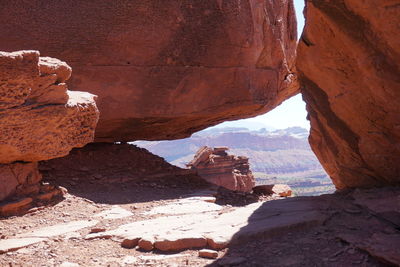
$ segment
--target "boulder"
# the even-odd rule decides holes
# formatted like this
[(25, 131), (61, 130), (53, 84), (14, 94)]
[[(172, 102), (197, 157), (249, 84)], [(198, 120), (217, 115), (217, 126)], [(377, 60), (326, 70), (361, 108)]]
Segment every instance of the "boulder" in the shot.
[(199, 176), (209, 182), (226, 188), (230, 190), (247, 192), (251, 191), (255, 183), (255, 180), (250, 168), (249, 162), (247, 157), (230, 155), (226, 152), (229, 148), (225, 147), (217, 147), (213, 149), (209, 147), (205, 146), (199, 149), (191, 162), (187, 164), (188, 167), (196, 171)]
[(154, 237), (150, 236), (146, 237), (142, 237), (138, 242), (138, 245), (140, 249), (142, 249), (146, 251), (150, 251), (154, 249), (154, 241), (155, 243)]
[(303, 97), (307, 104), (311, 125), (310, 142), (313, 150), (338, 189), (357, 187), (369, 187), (400, 183), (400, 104), (400, 39), (398, 35), (400, 21), (398, 1), (387, 0), (377, 1), (370, 0), (364, 1), (341, 0), (337, 1), (319, 0), (307, 0), (305, 9), (306, 25), (299, 44), (297, 65), (301, 78)]
[(50, 189), (45, 186), (41, 187), (39, 183), (42, 178), (38, 170), (37, 161), (50, 159), (67, 155), (73, 147), (81, 147), (94, 140), (94, 131), (99, 115), (94, 99), (95, 96), (88, 93), (75, 91), (68, 91), (65, 83), (71, 74), (71, 68), (64, 62), (53, 58), (39, 57), (39, 51), (21, 51), (10, 53), (0, 52), (0, 201), (14, 196), (18, 197), (29, 196), (40, 193), (41, 195), (33, 200), (37, 202), (45, 202), (52, 196), (60, 195), (62, 191)]
[(95, 127), (99, 116), (94, 100), (95, 96), (85, 92), (68, 91), (65, 82), (70, 76), (71, 70), (67, 64), (56, 59), (40, 58), (38, 51), (21, 51), (10, 53), (0, 52), (0, 163), (11, 163), (17, 161), (33, 162), (66, 156), (73, 147), (81, 147), (93, 140)]
[(158, 238), (154, 243), (154, 247), (159, 250), (164, 251), (179, 251), (192, 248), (202, 248), (206, 246), (207, 240), (203, 236), (199, 234), (187, 233), (186, 236), (183, 234), (170, 234), (162, 237), (158, 237)]
[(0, 11), (0, 36), (4, 36), (0, 43), (0, 50), (11, 51), (26, 49), (38, 49), (45, 55), (66, 60), (72, 67), (75, 73), (68, 83), (73, 88), (82, 88), (99, 96), (98, 104), (101, 116), (96, 132), (96, 141), (121, 141), (175, 139), (186, 137), (192, 133), (223, 121), (249, 117), (264, 113), (299, 91), (294, 66), (296, 43), (296, 22), (292, 0), (261, 1), (257, 0), (239, 1), (188, 1), (174, 0), (166, 1), (152, 0), (134, 1), (128, 0), (106, 1), (29, 1), (15, 0), (2, 3)]

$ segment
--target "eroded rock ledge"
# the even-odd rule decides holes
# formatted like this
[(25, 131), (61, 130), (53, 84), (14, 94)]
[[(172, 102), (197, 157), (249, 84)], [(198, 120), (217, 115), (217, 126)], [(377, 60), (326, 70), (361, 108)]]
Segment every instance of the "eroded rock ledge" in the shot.
[(186, 137), (197, 131), (224, 121), (249, 117), (264, 113), (280, 104), (284, 100), (298, 92), (298, 86), (294, 66), (296, 43), (296, 22), (292, 1), (260, 1), (256, 0), (238, 1), (190, 1), (172, 0), (168, 1), (148, 0), (139, 1), (119, 0), (105, 3), (98, 1), (76, 1), (72, 4), (65, 4), (73, 1), (5, 1), (0, 11), (0, 36), (6, 36), (0, 44), (0, 50), (38, 49), (44, 54), (65, 60), (73, 67), (74, 75), (68, 83), (74, 88), (83, 88), (99, 96), (98, 104), (101, 116), (96, 132), (96, 141), (125, 141), (174, 139)]
[(302, 92), (307, 105), (311, 122), (311, 131), (310, 140), (311, 146), (338, 189), (353, 187), (369, 187), (400, 183), (400, 73), (400, 40), (398, 36), (398, 25), (400, 24), (399, 5), (390, 0), (374, 1), (353, 1), (347, 0), (333, 1), (307, 0), (306, 5), (306, 26), (299, 45), (297, 64), (303, 86)]
[(71, 74), (71, 69), (66, 63), (53, 58), (39, 57), (39, 51), (20, 51), (11, 53), (0, 52), (0, 188), (0, 201), (14, 196), (28, 196), (50, 188), (39, 185), (41, 177), (37, 169), (37, 161), (50, 159), (67, 155), (73, 147), (81, 147), (89, 142), (93, 141), (94, 131), (99, 115), (94, 99), (94, 95), (84, 92), (68, 91), (65, 83)]

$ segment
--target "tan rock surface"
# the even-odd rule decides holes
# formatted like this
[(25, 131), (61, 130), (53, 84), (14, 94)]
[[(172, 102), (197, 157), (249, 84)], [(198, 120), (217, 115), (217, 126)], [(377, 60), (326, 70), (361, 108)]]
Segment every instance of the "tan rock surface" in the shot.
[(70, 76), (71, 70), (67, 64), (56, 59), (45, 58), (40, 60), (38, 51), (19, 51), (21, 52), (8, 53), (0, 52), (0, 73), (1, 77), (0, 88), (0, 163), (10, 163), (16, 161), (36, 161), (49, 159), (66, 155), (74, 147), (80, 147), (92, 141), (99, 114), (94, 101), (94, 96), (88, 93), (73, 91), (67, 91), (65, 81)]
[(47, 238), (62, 235), (68, 233), (77, 231), (84, 228), (91, 227), (97, 224), (99, 222), (96, 220), (82, 220), (78, 221), (73, 221), (50, 226), (37, 229), (33, 231), (18, 235), (17, 237), (21, 237), (26, 238), (24, 237), (35, 238)]
[(224, 147), (217, 147), (213, 149), (205, 146), (200, 148), (195, 155), (193, 160), (187, 164), (188, 167), (196, 171), (199, 176), (209, 182), (226, 188), (230, 190), (247, 192), (251, 191), (255, 184), (255, 180), (250, 168), (249, 162), (247, 157), (230, 155), (225, 151), (230, 148)]
[(388, 0), (376, 1), (353, 1), (349, 0), (331, 1), (307, 0), (306, 5), (306, 26), (299, 45), (298, 52), (297, 67), (301, 75), (303, 97), (307, 103), (311, 125), (310, 143), (314, 151), (333, 181), (337, 188), (376, 186), (400, 183), (400, 104), (400, 55), (399, 51), (400, 40), (398, 36), (400, 19), (397, 1)]
[(148, 0), (142, 1), (120, 0), (108, 2), (94, 1), (37, 1), (29, 2), (17, 0), (4, 2), (0, 11), (0, 36), (6, 36), (0, 44), (0, 50), (39, 49), (43, 55), (59, 58), (68, 62), (75, 72), (69, 83), (71, 88), (81, 88), (99, 96), (98, 106), (102, 114), (96, 132), (97, 141), (129, 141), (143, 139), (149, 140), (182, 138), (194, 132), (220, 122), (257, 115), (271, 109), (298, 91), (297, 79), (294, 73), (294, 62), (296, 42), (296, 22), (292, 1), (288, 0), (262, 1), (258, 0), (240, 1), (165, 1)]
[[(255, 203), (242, 207), (236, 208), (231, 211), (224, 213), (216, 212), (213, 208), (208, 211), (201, 210), (196, 213), (190, 212), (178, 216), (166, 215), (157, 218), (129, 223), (121, 225), (115, 229), (103, 232), (88, 234), (85, 238), (89, 240), (97, 238), (109, 238), (124, 243), (132, 241), (136, 245), (138, 240), (143, 237), (147, 239), (154, 238), (154, 248), (163, 251), (178, 251), (193, 248), (204, 248), (207, 246), (218, 250), (226, 248), (229, 244), (245, 242), (255, 236), (283, 233), (289, 229), (296, 228), (305, 228), (320, 224), (326, 219), (326, 215), (320, 212), (312, 203), (309, 199), (299, 199), (295, 201), (288, 199), (280, 202)], [(196, 202), (191, 205), (196, 208)]]

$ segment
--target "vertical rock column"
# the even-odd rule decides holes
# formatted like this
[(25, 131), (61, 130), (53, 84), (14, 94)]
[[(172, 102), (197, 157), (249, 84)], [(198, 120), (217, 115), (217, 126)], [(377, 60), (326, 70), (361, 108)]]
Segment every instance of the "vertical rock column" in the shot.
[(41, 176), (37, 168), (37, 162), (67, 155), (73, 147), (81, 147), (93, 140), (94, 136), (94, 131), (99, 115), (94, 99), (94, 95), (84, 92), (68, 91), (65, 82), (71, 75), (71, 69), (66, 63), (53, 58), (39, 57), (39, 51), (20, 51), (11, 53), (0, 52), (0, 201), (9, 202), (23, 197), (36, 196), (22, 201), (23, 205), (18, 206), (13, 203), (0, 206), (0, 215), (7, 215), (11, 212), (18, 212), (18, 207), (25, 209), (30, 207), (35, 201), (45, 200), (51, 197), (48, 194), (52, 187), (40, 185)]

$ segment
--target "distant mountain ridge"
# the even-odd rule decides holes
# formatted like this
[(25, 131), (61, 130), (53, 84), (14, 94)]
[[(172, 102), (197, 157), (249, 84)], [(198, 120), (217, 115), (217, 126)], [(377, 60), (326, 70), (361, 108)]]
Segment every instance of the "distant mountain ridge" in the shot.
[(185, 164), (192, 160), (194, 155), (200, 147), (205, 146), (213, 147), (220, 146), (226, 146), (230, 148), (229, 153), (236, 155), (245, 156), (249, 158), (250, 166), (259, 183), (269, 183), (284, 182), (296, 187), (297, 186), (303, 190), (308, 184), (310, 193), (305, 192), (304, 194), (314, 194), (312, 187), (319, 187), (318, 192), (325, 192), (332, 189), (330, 180), (312, 151), (307, 139), (309, 134), (308, 130), (300, 127), (291, 127), (286, 129), (272, 130), (263, 129), (255, 130), (250, 130), (244, 127), (234, 127), (216, 128), (214, 127), (194, 134), (189, 138), (171, 141), (138, 141), (133, 143), (147, 149), (151, 152), (165, 158), (169, 162), (180, 167), (186, 167)]
[[(162, 156), (168, 161), (179, 166), (184, 167), (185, 163), (190, 161), (193, 156), (201, 146), (226, 146), (230, 148), (231, 153), (242, 155), (249, 157), (253, 171), (258, 171), (276, 173), (292, 172), (296, 170), (301, 171), (318, 168), (319, 162), (311, 151), (309, 144), (307, 140), (308, 132), (306, 129), (299, 127), (293, 127), (281, 130), (277, 130), (269, 131), (265, 129), (261, 129), (256, 131), (251, 131), (243, 127), (239, 128), (229, 127), (224, 128), (215, 128), (199, 132), (193, 135), (189, 138), (171, 141), (163, 141), (155, 142), (141, 141), (133, 142), (137, 145), (145, 148), (155, 154)], [(301, 155), (301, 160), (295, 158)]]

